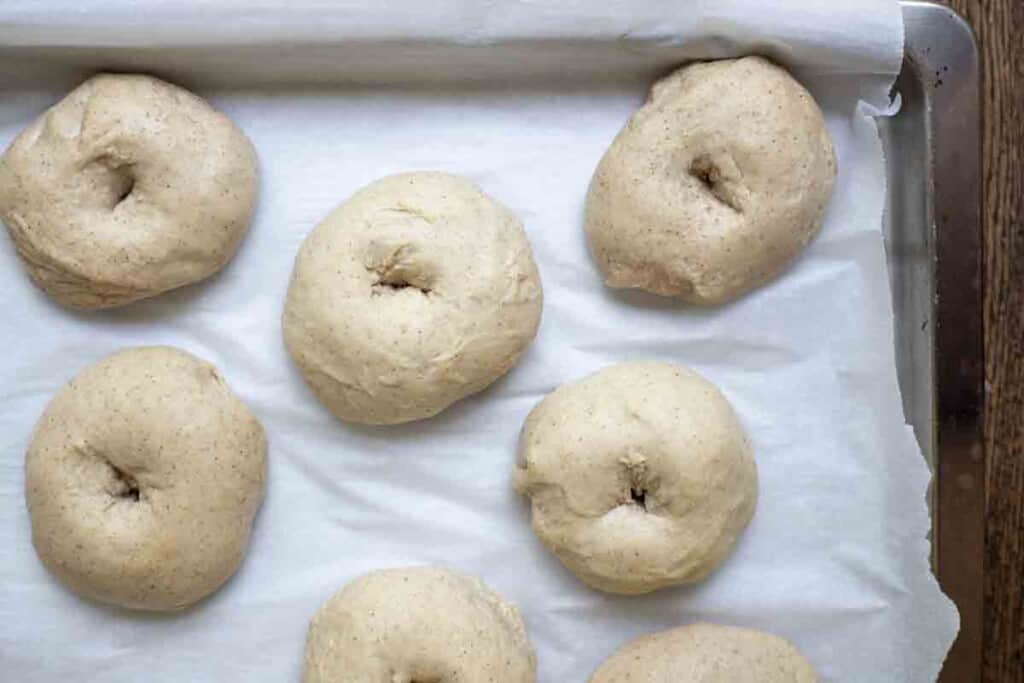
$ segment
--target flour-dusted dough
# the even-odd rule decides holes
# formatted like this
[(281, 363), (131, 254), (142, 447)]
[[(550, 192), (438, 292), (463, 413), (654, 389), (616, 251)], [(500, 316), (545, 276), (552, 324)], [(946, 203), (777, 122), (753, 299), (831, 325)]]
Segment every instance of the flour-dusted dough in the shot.
[(513, 480), (516, 490), (532, 499), (532, 526), (541, 540), (572, 572), (592, 587), (612, 593), (637, 594), (705, 578), (726, 556), (754, 513), (757, 495), (757, 474), (750, 445), (728, 401), (713, 385), (688, 369), (662, 362), (636, 361), (610, 366), (580, 381), (559, 387), (532, 410), (523, 426)]
[(485, 388), (510, 369), (536, 334), (541, 312), (542, 294), (538, 273), (520, 221), (507, 209), (463, 178), (439, 172), (420, 172), (387, 176), (358, 191), (325, 219), (305, 240), (296, 260), (282, 321), (287, 348), (315, 395), (338, 419), (367, 424), (395, 424), (433, 416), (454, 402)]
[(178, 87), (149, 76), (102, 74), (89, 79), (27, 127), (0, 158), (0, 215), (32, 280), (63, 306), (79, 309), (115, 307), (204, 279), (222, 268), (234, 253), (248, 228), (256, 197), (257, 169), (255, 152), (246, 137), (224, 116), (198, 97)]
[(305, 653), (302, 683), (532, 683), (535, 679), (536, 659), (517, 610), (476, 578), (440, 568), (422, 567), (377, 571), (363, 576), (345, 586), (324, 604), (310, 623)]
[(662, 683), (666, 682), (737, 683), (815, 683), (818, 679), (810, 663), (788, 642), (778, 636), (755, 630), (704, 623), (699, 623), (641, 637), (626, 644), (600, 666), (588, 683)]
[(836, 166), (832, 144), (821, 112), (809, 93), (783, 69), (758, 56), (688, 65), (655, 84), (648, 102), (631, 117), (602, 159), (592, 180), (586, 203), (586, 229), (592, 253), (609, 287), (638, 288), (700, 304), (720, 304), (734, 299), (778, 275), (817, 232), (834, 184)]
[(35, 548), (44, 565), (73, 591), (94, 600), (127, 608), (164, 611), (184, 608), (218, 589), (240, 567), (248, 542), (252, 521), (264, 494), (266, 444), (262, 427), (212, 366), (185, 352), (169, 347), (140, 347), (120, 351), (85, 368), (56, 394), (38, 421), (26, 457), (26, 497)]

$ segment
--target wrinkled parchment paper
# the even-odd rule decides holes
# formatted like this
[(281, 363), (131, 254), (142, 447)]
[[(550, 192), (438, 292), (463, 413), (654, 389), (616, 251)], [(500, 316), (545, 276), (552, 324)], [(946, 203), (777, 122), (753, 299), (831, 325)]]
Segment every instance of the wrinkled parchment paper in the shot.
[[(871, 114), (889, 108), (888, 89), (900, 65), (902, 30), (897, 3), (879, 0), (837, 2), (492, 2), (300, 3), (285, 10), (269, 2), (11, 2), (0, 5), (0, 144), (6, 145), (19, 130), (85, 75), (99, 68), (146, 69), (196, 89), (235, 118), (259, 150), (262, 176), (259, 213), (236, 259), (214, 280), (120, 310), (85, 315), (59, 309), (28, 282), (7, 239), (0, 243), (0, 285), (5, 309), (0, 329), (0, 679), (7, 681), (297, 681), (308, 618), (331, 592), (361, 572), (400, 564), (439, 563), (477, 574), (521, 608), (539, 658), (539, 682), (579, 682), (628, 638), (692, 621), (709, 620), (766, 629), (793, 640), (828, 681), (933, 681), (957, 628), (957, 615), (929, 572), (925, 494), (930, 474), (903, 416), (894, 366), (892, 309), (880, 226), (884, 192), (883, 157)], [(125, 345), (174, 344), (214, 362), (264, 423), (270, 440), (270, 481), (246, 563), (223, 590), (183, 615), (153, 616), (110, 610), (78, 599), (47, 575), (33, 552), (23, 497), (23, 456), (32, 426), (52, 394), (84, 365)], [(335, 422), (306, 389), (283, 349), (278, 320), (295, 252), (314, 224), (355, 189), (386, 173), (435, 168), (465, 174), (513, 209), (525, 223), (544, 280), (545, 307), (539, 335), (518, 366), (490, 389), (428, 421), (391, 429), (355, 427)], [(764, 52), (792, 67), (823, 106), (839, 157), (839, 181), (822, 233), (793, 267), (769, 286), (726, 308), (698, 310), (647, 294), (606, 290), (588, 256), (581, 227), (582, 200), (595, 163), (657, 74), (686, 59), (744, 54)], [(640, 356), (689, 364), (719, 385), (733, 402), (756, 447), (761, 495), (756, 517), (727, 562), (707, 582), (641, 597), (612, 597), (589, 590), (561, 567), (531, 534), (527, 506), (511, 491), (510, 474), (521, 420), (545, 392), (611, 363)]]

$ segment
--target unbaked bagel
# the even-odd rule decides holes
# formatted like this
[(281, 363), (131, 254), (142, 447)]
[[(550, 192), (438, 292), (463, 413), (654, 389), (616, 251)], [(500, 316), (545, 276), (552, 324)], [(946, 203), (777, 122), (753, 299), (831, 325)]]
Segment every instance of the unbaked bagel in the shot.
[(187, 353), (170, 347), (141, 347), (120, 351), (85, 368), (56, 394), (38, 421), (26, 457), (26, 497), (35, 548), (44, 565), (74, 592), (97, 601), (133, 609), (178, 610), (196, 602), (219, 588), (239, 567), (248, 543), (251, 525), (264, 491), (266, 442), (260, 424), (232, 392), (214, 367)]
[(322, 606), (310, 623), (304, 659), (303, 683), (533, 683), (535, 676), (535, 657), (518, 611), (476, 578), (438, 568), (422, 567), (378, 571), (362, 576), (341, 589)]
[(784, 70), (759, 56), (688, 65), (655, 84), (648, 102), (629, 119), (598, 165), (586, 199), (585, 222), (591, 252), (609, 287), (638, 288), (700, 304), (720, 304), (734, 299), (778, 275), (817, 232), (835, 181), (836, 167), (832, 144), (821, 112), (811, 95)]
[(732, 683), (815, 683), (818, 679), (812, 666), (789, 642), (777, 636), (756, 630), (705, 623), (699, 623), (641, 637), (626, 644), (602, 664), (590, 679), (588, 683), (660, 683), (669, 682)]
[(533, 338), (540, 320), (542, 293), (538, 273), (521, 223), (510, 211), (463, 178), (444, 173), (422, 172), (387, 176), (356, 192), (330, 215), (306, 238), (296, 259), (282, 319), (286, 347), (317, 398), (339, 419), (357, 423), (394, 424), (433, 416), (456, 401), (485, 388), (510, 369)]
[(565, 566), (591, 587), (612, 593), (637, 594), (702, 579), (722, 562), (753, 515), (757, 496), (757, 474), (749, 443), (728, 401), (713, 385), (690, 370), (667, 363), (637, 360), (608, 367), (577, 382), (563, 385), (544, 398), (529, 414), (522, 431), (513, 480), (515, 489), (531, 499), (533, 529)]
[(22, 131), (0, 159), (0, 215), (32, 280), (60, 304), (80, 310), (118, 306), (201, 280), (220, 270), (233, 255), (249, 225), (256, 195), (257, 173), (255, 152), (246, 137), (224, 116), (200, 98), (176, 86), (148, 76), (103, 74), (90, 78)]

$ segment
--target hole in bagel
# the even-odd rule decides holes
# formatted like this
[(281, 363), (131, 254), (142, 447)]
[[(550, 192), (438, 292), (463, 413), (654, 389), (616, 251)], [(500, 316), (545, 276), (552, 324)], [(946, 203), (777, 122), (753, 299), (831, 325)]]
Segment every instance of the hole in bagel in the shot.
[(385, 291), (416, 290), (428, 296), (432, 291), (430, 284), (430, 278), (424, 273), (418, 272), (417, 269), (390, 264), (373, 269), (377, 277), (372, 287), (374, 293), (379, 294)]
[(129, 500), (133, 502), (138, 502), (140, 498), (140, 489), (137, 480), (131, 475), (112, 464), (108, 463), (112, 471), (115, 481), (115, 487), (111, 494), (117, 498)]
[[(698, 180), (705, 189), (717, 199), (737, 212), (742, 212), (743, 208), (741, 201), (742, 189), (738, 184), (738, 170), (730, 157), (721, 157), (717, 159), (708, 154), (701, 154), (693, 159), (688, 168), (689, 175)], [(723, 162), (727, 168), (721, 167)]]
[(424, 295), (429, 295), (433, 292), (436, 276), (435, 269), (417, 245), (382, 238), (371, 242), (367, 247), (364, 257), (364, 265), (367, 271), (372, 277), (371, 293), (378, 296), (387, 293), (396, 293), (405, 290), (417, 291)]
[(84, 178), (95, 189), (91, 190), (100, 194), (103, 198), (103, 202), (111, 211), (128, 198), (135, 189), (136, 181), (133, 165), (109, 156), (100, 156), (87, 164), (82, 171)]
[(123, 185), (119, 188), (117, 188), (114, 205), (115, 207), (126, 199), (131, 194), (134, 189), (135, 183), (135, 177), (127, 176)]
[[(414, 289), (419, 291), (425, 295), (429, 295), (432, 290), (423, 286), (419, 286), (399, 278), (388, 280), (381, 279), (372, 286), (376, 292), (382, 289), (396, 291), (406, 289)], [(421, 683), (432, 683), (427, 680)], [(411, 682), (414, 683), (419, 683), (421, 682)]]
[(698, 156), (692, 162), (689, 168), (690, 175), (700, 181), (708, 191), (714, 193), (716, 187), (721, 181), (721, 171), (708, 156)]
[(630, 492), (631, 498), (634, 504), (635, 504), (646, 511), (646, 495), (647, 493), (645, 489), (631, 487)]

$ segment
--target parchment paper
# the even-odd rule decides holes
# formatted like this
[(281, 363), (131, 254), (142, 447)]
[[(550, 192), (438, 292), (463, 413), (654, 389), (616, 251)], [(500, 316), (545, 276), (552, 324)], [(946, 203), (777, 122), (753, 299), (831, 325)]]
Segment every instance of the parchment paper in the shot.
[[(894, 366), (892, 310), (880, 227), (884, 193), (883, 157), (871, 113), (886, 111), (902, 48), (900, 13), (895, 2), (510, 2), (301, 3), (284, 10), (272, 3), (94, 2), (65, 2), (12, 2), (0, 6), (0, 141), (3, 145), (82, 76), (101, 67), (146, 68), (196, 89), (230, 114), (253, 140), (261, 156), (261, 198), (255, 222), (236, 259), (214, 280), (120, 310), (86, 315), (59, 309), (28, 282), (7, 240), (0, 244), (0, 349), (0, 679), (7, 681), (298, 681), (307, 619), (345, 581), (374, 568), (434, 562), (477, 574), (521, 608), (539, 655), (539, 682), (581, 681), (624, 640), (698, 619), (769, 629), (794, 641), (828, 681), (932, 681), (957, 629), (957, 615), (929, 572), (925, 495), (930, 473), (904, 420)], [(163, 617), (128, 613), (81, 601), (46, 574), (33, 552), (23, 497), (23, 456), (31, 428), (51, 395), (83, 366), (117, 349), (136, 344), (175, 344), (214, 362), (264, 423), (270, 440), (270, 481), (246, 563), (221, 592), (185, 613)], [(538, 337), (515, 370), (489, 389), (428, 421), (395, 428), (358, 428), (334, 421), (309, 393), (284, 352), (278, 323), (293, 258), (303, 238), (326, 213), (354, 190), (384, 174), (414, 169), (438, 169), (465, 174), (512, 208), (524, 221), (543, 277), (546, 304)], [(839, 182), (821, 234), (792, 268), (771, 285), (723, 309), (698, 310), (650, 295), (607, 290), (588, 256), (581, 227), (582, 202), (595, 163), (658, 73), (688, 58), (739, 54), (764, 51), (794, 68), (824, 108), (839, 157)], [(753, 439), (762, 492), (755, 519), (726, 563), (707, 582), (642, 597), (611, 597), (587, 589), (545, 551), (530, 531), (527, 506), (511, 491), (510, 474), (521, 420), (545, 392), (611, 363), (639, 356), (691, 365), (724, 389)], [(277, 87), (286, 80), (320, 85)], [(516, 77), (518, 65), (538, 79)]]

